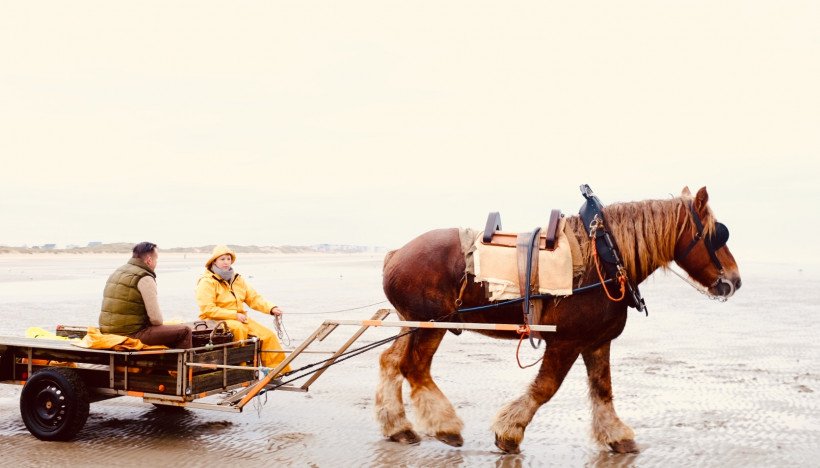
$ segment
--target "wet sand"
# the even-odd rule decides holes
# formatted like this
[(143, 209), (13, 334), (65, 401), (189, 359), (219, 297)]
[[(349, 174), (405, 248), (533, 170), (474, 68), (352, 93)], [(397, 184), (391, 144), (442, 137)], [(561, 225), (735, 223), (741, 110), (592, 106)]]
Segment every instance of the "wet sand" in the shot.
[[(229, 463), (233, 466), (692, 466), (817, 466), (820, 455), (820, 354), (818, 317), (820, 266), (741, 264), (744, 286), (727, 304), (708, 300), (675, 277), (657, 274), (641, 287), (650, 309), (649, 318), (632, 311), (624, 334), (612, 344), (614, 400), (620, 417), (635, 430), (640, 454), (615, 455), (595, 445), (589, 436), (590, 420), (585, 371), (579, 359), (553, 400), (541, 408), (528, 428), (519, 455), (504, 455), (495, 448), (489, 426), (498, 408), (524, 390), (536, 369), (519, 370), (514, 362), (515, 343), (492, 340), (472, 333), (447, 335), (434, 362), (432, 373), (465, 422), (465, 446), (455, 449), (428, 437), (417, 446), (403, 446), (383, 440), (373, 416), (378, 350), (334, 366), (314, 384), (308, 394), (274, 392), (240, 414), (196, 410), (168, 413), (129, 396), (92, 404), (89, 421), (73, 443), (43, 443), (29, 434), (19, 417), (19, 386), (0, 385), (0, 466), (217, 466)], [(368, 318), (378, 307), (340, 313), (320, 313), (382, 301), (380, 255), (246, 255), (235, 266), (254, 286), (288, 312), (285, 323), (295, 345), (327, 318)], [(41, 256), (0, 256), (0, 335), (21, 335), (29, 325), (52, 329), (57, 324), (94, 324), (106, 276), (125, 259), (118, 255)], [(191, 320), (197, 315), (192, 293), (202, 259), (194, 255), (165, 255), (159, 260), (159, 292), (165, 316)], [(339, 328), (324, 347), (343, 341), (354, 329)], [(361, 344), (390, 335), (390, 330), (368, 330)], [(536, 359), (535, 350), (525, 349), (524, 359)]]

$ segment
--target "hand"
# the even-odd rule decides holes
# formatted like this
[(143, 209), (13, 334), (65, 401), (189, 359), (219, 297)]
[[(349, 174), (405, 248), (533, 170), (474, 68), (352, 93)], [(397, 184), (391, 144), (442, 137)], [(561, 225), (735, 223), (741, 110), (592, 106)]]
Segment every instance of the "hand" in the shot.
[(277, 305), (270, 310), (270, 313), (271, 315), (280, 316), (284, 313), (283, 312)]
[(237, 320), (243, 324), (248, 322), (248, 319), (246, 314), (242, 313), (237, 313)]

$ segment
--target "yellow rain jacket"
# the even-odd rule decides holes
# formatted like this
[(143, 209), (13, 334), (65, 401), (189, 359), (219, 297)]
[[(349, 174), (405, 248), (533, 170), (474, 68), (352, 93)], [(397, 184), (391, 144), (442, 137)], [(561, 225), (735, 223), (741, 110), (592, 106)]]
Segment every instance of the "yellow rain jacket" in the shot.
[[(225, 320), (236, 341), (247, 339), (249, 335), (255, 336), (262, 341), (262, 366), (273, 368), (285, 359), (285, 353), (273, 352), (282, 349), (274, 332), (248, 317), (248, 323), (243, 323), (237, 320), (237, 313), (245, 313), (244, 304), (257, 311), (268, 314), (275, 305), (265, 299), (246, 283), (242, 276), (235, 274), (234, 279), (229, 283), (207, 268), (198, 281), (196, 288), (196, 298), (200, 311), (200, 319)], [(287, 367), (280, 372), (287, 372), (291, 369)]]
[(236, 274), (233, 280), (230, 284), (210, 270), (206, 270), (199, 279), (196, 288), (196, 297), (200, 310), (200, 319), (223, 320), (237, 320), (237, 314), (245, 311), (243, 303), (255, 310), (268, 314), (275, 305), (267, 301), (250, 286), (245, 281), (241, 275)]

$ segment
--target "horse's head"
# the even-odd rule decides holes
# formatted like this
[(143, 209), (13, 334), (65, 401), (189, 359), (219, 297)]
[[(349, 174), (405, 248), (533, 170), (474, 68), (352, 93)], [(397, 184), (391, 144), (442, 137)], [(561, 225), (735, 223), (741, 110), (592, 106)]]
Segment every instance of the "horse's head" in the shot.
[(709, 293), (717, 297), (728, 298), (741, 286), (740, 274), (735, 260), (726, 244), (729, 237), (729, 230), (724, 224), (717, 222), (708, 206), (708, 193), (705, 187), (701, 188), (693, 198), (688, 188), (683, 189), (682, 197), (684, 204), (679, 234), (675, 247), (675, 262), (695, 280), (708, 289)]

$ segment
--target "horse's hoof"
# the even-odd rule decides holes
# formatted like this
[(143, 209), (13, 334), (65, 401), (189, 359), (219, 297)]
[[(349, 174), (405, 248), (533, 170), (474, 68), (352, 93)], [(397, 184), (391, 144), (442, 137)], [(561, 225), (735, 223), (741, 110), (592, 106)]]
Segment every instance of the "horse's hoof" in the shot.
[(512, 454), (517, 454), (521, 452), (519, 446), (516, 442), (506, 439), (500, 439), (496, 434), (495, 444), (498, 448), (504, 452)]
[(440, 441), (448, 445), (455, 447), (459, 447), (463, 446), (464, 440), (460, 434), (444, 433), (437, 433), (435, 437)]
[(635, 453), (639, 452), (638, 446), (632, 438), (624, 440), (613, 442), (609, 444), (612, 451), (623, 454), (624, 453)]
[(413, 445), (420, 443), (421, 439), (413, 430), (407, 429), (394, 434), (389, 437), (389, 440), (400, 443), (400, 444)]

